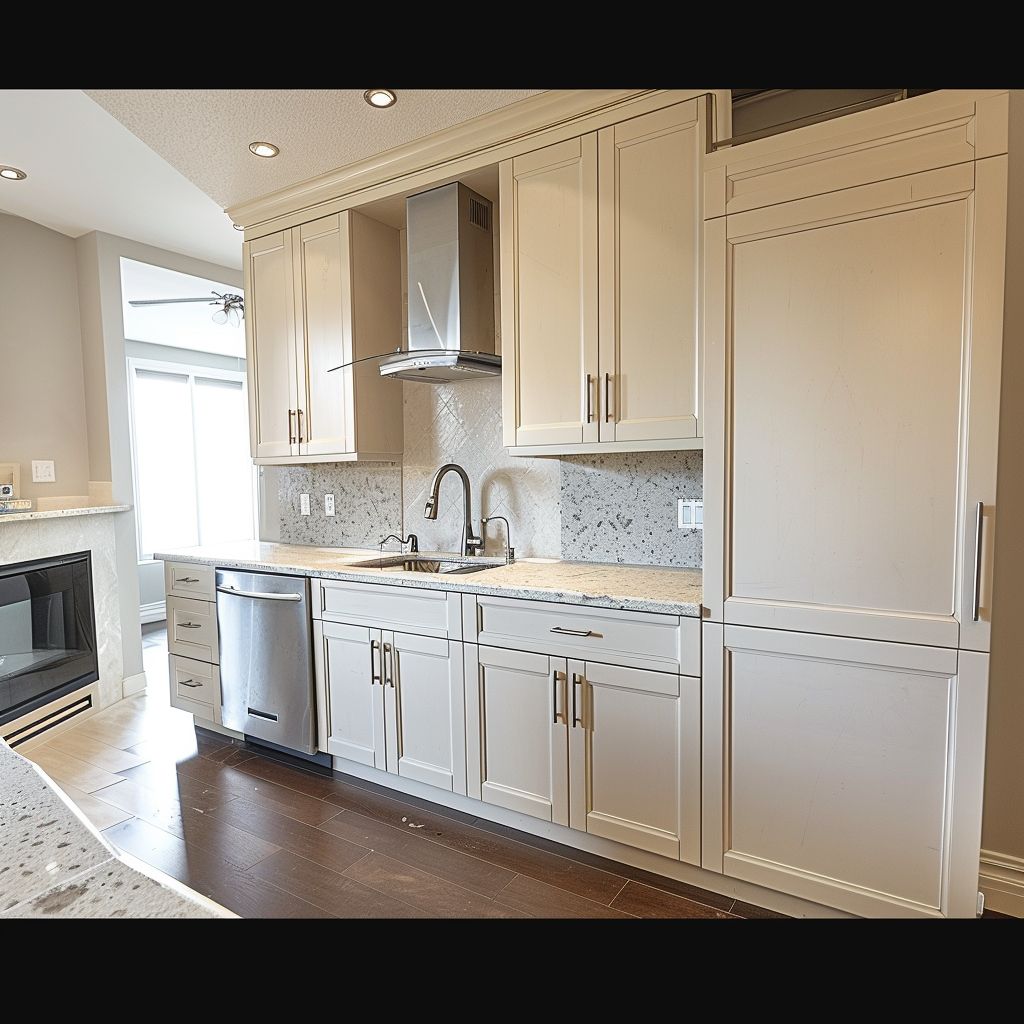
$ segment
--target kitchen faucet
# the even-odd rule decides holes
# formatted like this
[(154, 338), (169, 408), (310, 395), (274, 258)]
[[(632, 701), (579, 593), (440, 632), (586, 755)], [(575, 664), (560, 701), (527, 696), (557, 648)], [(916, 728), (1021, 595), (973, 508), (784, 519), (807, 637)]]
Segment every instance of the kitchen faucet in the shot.
[(450, 463), (442, 466), (436, 472), (431, 485), (430, 494), (425, 504), (424, 519), (436, 520), (437, 516), (440, 484), (445, 475), (450, 472), (456, 473), (462, 482), (464, 502), (463, 553), (468, 556), (477, 555), (483, 546), (483, 540), (472, 533), (472, 520), (470, 482), (466, 471), (458, 464)]

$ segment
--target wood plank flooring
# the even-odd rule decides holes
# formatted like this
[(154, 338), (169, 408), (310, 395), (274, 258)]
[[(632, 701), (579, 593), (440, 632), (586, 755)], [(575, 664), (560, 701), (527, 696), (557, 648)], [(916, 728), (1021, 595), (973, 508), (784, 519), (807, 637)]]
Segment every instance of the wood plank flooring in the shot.
[(151, 632), (144, 649), (150, 692), (129, 698), (25, 753), (51, 775), (115, 845), (173, 876), (243, 917), (266, 918), (664, 918), (717, 920), (781, 916), (699, 888), (619, 864), (351, 777), (328, 777), (281, 762), (212, 733), (194, 730), (191, 717), (167, 705), (165, 639)]

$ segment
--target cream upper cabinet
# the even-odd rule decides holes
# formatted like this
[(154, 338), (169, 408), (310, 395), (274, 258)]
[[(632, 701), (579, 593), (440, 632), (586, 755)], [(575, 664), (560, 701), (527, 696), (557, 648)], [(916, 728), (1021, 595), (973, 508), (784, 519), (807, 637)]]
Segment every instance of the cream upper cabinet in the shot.
[(864, 916), (975, 916), (978, 883), (988, 655), (951, 649), (706, 623), (704, 645), (703, 867)]
[(501, 166), (501, 277), (504, 444), (523, 455), (699, 446), (701, 409), (699, 312), (701, 231), (699, 166), (705, 137), (703, 100), (689, 100), (504, 162)]
[(594, 663), (568, 662), (568, 706), (570, 774), (570, 825), (574, 828), (674, 859), (700, 864), (700, 682), (698, 678)]
[(380, 378), (373, 356), (392, 351), (400, 344), (402, 324), (400, 233), (357, 212), (347, 211), (246, 243), (247, 339), (249, 359), (252, 456), (259, 464), (397, 458), (402, 450), (402, 385)]
[(255, 460), (280, 458), (298, 454), (296, 437), (297, 377), (293, 306), (294, 287), (293, 258), (290, 232), (279, 232), (245, 243), (244, 282), (246, 305), (247, 370), (250, 417), (251, 452)]
[[(771, 153), (762, 172), (781, 190), (788, 172), (812, 195), (707, 221), (708, 425), (705, 459), (705, 603), (715, 621), (987, 651), (990, 618), (1006, 203), (1006, 157), (994, 156), (829, 192), (778, 153)], [(919, 162), (936, 153), (933, 135), (917, 139)], [(890, 169), (881, 142), (871, 157), (880, 175)], [(740, 180), (753, 192), (754, 171), (748, 168)], [(843, 169), (823, 162), (839, 181)]]

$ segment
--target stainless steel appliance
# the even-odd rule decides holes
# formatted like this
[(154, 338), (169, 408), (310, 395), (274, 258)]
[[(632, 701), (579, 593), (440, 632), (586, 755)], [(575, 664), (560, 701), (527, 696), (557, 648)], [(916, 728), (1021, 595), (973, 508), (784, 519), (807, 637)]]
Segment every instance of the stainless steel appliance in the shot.
[(299, 577), (217, 569), (216, 578), (223, 725), (251, 737), (290, 750), (313, 755), (316, 751), (315, 695), (312, 658), (309, 580)]
[(381, 361), (379, 368), (381, 376), (431, 383), (443, 383), (501, 374), (501, 358), (495, 354), (492, 203), (458, 181), (407, 198), (408, 348)]

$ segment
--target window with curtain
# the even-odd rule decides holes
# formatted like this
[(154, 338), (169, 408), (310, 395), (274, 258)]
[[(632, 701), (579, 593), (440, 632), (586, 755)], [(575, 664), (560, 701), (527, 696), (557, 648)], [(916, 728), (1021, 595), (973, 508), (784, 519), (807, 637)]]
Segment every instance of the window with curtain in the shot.
[(255, 537), (255, 479), (249, 451), (247, 400), (244, 373), (130, 359), (129, 374), (132, 402), (133, 449), (140, 559), (150, 559), (154, 551)]

